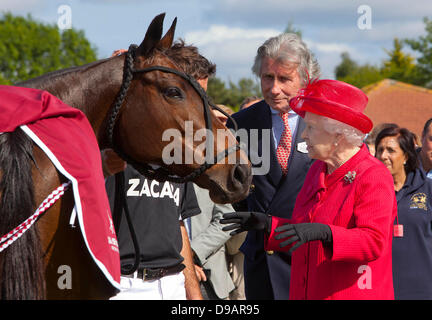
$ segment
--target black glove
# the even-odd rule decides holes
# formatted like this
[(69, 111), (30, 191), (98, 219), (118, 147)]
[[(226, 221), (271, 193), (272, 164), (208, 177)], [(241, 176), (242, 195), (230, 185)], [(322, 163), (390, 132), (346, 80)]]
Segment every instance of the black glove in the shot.
[(221, 229), (225, 231), (235, 230), (229, 234), (234, 235), (244, 231), (255, 230), (263, 230), (270, 234), (271, 228), (271, 216), (264, 213), (256, 212), (233, 212), (229, 213), (225, 213), (220, 221), (221, 224), (232, 224)]
[(280, 247), (284, 247), (293, 243), (297, 241), (289, 251), (291, 253), (304, 243), (311, 241), (318, 240), (322, 240), (324, 245), (332, 244), (332, 233), (330, 228), (328, 225), (319, 223), (300, 223), (298, 224), (286, 224), (275, 229), (275, 232), (282, 232), (275, 236), (275, 239), (278, 240), (285, 238), (290, 237), (289, 239), (280, 243)]

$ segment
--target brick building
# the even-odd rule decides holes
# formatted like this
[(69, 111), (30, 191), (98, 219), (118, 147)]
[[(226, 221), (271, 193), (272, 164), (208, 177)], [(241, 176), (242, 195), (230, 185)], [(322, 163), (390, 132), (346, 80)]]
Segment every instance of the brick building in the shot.
[(381, 81), (367, 86), (362, 89), (370, 99), (364, 112), (373, 122), (374, 126), (384, 122), (390, 122), (397, 123), (400, 127), (404, 127), (415, 133), (420, 140), (423, 127), (426, 120), (432, 117), (432, 90), (417, 86), (389, 79), (385, 79)]

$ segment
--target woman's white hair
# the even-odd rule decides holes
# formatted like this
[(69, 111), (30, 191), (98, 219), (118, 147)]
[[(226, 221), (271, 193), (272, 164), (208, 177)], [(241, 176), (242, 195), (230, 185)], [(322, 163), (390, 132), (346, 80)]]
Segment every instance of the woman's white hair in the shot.
[(322, 121), (324, 130), (332, 134), (342, 134), (347, 142), (353, 146), (361, 147), (361, 146), (366, 135), (359, 130), (347, 124), (341, 122), (337, 120), (323, 116), (319, 117)]
[(312, 52), (308, 48), (298, 35), (293, 33), (283, 33), (275, 37), (270, 38), (266, 41), (258, 48), (253, 67), (252, 68), (253, 73), (260, 77), (262, 61), (266, 56), (284, 63), (294, 63), (298, 65), (297, 70), (305, 86), (309, 80), (312, 81), (320, 77), (320, 67)]

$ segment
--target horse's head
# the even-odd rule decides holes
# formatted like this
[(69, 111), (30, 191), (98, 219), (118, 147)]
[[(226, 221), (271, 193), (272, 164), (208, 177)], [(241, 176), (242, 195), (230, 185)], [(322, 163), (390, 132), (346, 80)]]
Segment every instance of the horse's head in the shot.
[(184, 74), (169, 56), (169, 50), (173, 43), (176, 19), (164, 37), (162, 37), (163, 14), (156, 17), (150, 25), (142, 43), (127, 54), (114, 59), (125, 59), (125, 74), (128, 58), (133, 68), (130, 75), (131, 80), (130, 85), (113, 127), (113, 143), (122, 156), (126, 155), (129, 163), (133, 158), (133, 164), (150, 164), (178, 177), (186, 177), (200, 186), (209, 190), (211, 199), (219, 203), (230, 203), (241, 200), (247, 195), (251, 181), (251, 165), (245, 153), (238, 148), (238, 143), (230, 131), (213, 115), (205, 93), (195, 80)]

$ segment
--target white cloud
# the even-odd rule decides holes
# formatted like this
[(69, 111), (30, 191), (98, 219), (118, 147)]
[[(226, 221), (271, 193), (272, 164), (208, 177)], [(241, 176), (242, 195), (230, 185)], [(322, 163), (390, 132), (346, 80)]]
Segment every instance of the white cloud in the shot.
[[(224, 25), (212, 25), (208, 29), (189, 32), (185, 34), (185, 39), (187, 43), (191, 43), (197, 46), (202, 54), (217, 65), (217, 76), (225, 81), (231, 80), (236, 82), (241, 78), (254, 78), (251, 69), (257, 49), (263, 42), (269, 38), (280, 34), (279, 30), (269, 28), (255, 29), (251, 29), (235, 27), (231, 27)], [(355, 58), (360, 58), (355, 48), (347, 44), (334, 41), (327, 42), (323, 41), (317, 41), (310, 38), (304, 40), (310, 49), (316, 56), (322, 66), (323, 75), (326, 79), (333, 77), (333, 72), (334, 68), (339, 62), (341, 53), (347, 51)]]
[[(335, 0), (316, 1), (310, 0), (226, 0), (209, 1), (188, 0), (76, 0), (0, 0), (0, 11), (10, 11), (16, 14), (31, 13), (36, 18), (55, 23), (58, 17), (56, 6), (63, 3), (70, 3), (73, 10), (73, 27), (84, 29), (91, 42), (97, 45), (103, 58), (115, 49), (126, 46), (131, 42), (140, 42), (151, 19), (158, 13), (166, 12), (167, 16), (164, 24), (167, 29), (174, 16), (178, 17), (176, 37), (182, 37), (189, 43), (196, 45), (204, 55), (217, 64), (217, 76), (224, 80), (231, 79), (235, 81), (241, 77), (252, 77), (251, 68), (256, 50), (265, 40), (282, 32), (290, 22), (302, 32), (306, 42), (316, 56), (326, 76), (331, 77), (335, 66), (340, 62), (340, 54), (346, 50), (357, 63), (379, 63), (386, 55), (383, 49), (391, 50), (393, 38), (416, 38), (424, 33), (423, 16), (432, 16), (432, 0), (417, 0), (410, 2), (403, 0), (376, 0), (372, 1), (356, 0), (345, 1)], [(364, 4), (370, 5), (372, 12), (372, 30), (360, 30), (357, 26), (358, 15), (357, 8)]]
[(413, 37), (417, 37), (424, 32), (425, 28), (425, 24), (420, 19), (415, 21), (401, 22), (391, 22), (379, 23), (372, 25), (372, 29), (370, 30), (369, 37), (370, 40), (375, 41), (392, 40), (396, 37), (400, 38)]
[(305, 41), (309, 48), (313, 51), (320, 51), (324, 53), (333, 53), (352, 52), (353, 48), (348, 45), (340, 43), (324, 43), (314, 42), (309, 40), (305, 40)]
[(360, 14), (356, 11), (360, 5), (368, 5), (371, 9), (373, 18), (382, 21), (390, 20), (395, 21), (402, 19), (416, 19), (419, 17), (432, 15), (432, 6), (430, 0), (415, 0), (415, 3), (410, 3), (405, 0), (376, 0), (372, 1), (356, 0), (347, 1), (333, 0), (317, 1), (309, 0), (268, 0), (264, 1), (260, 0), (219, 0), (214, 8), (212, 8), (215, 19), (223, 19), (227, 22), (234, 18), (257, 24), (263, 23), (268, 24), (277, 20), (286, 24), (292, 18), (298, 23), (311, 22), (315, 24), (328, 25), (328, 24), (339, 25), (351, 20), (355, 23)]
[(274, 36), (280, 33), (280, 31), (272, 29), (248, 29), (231, 27), (224, 25), (211, 25), (208, 30), (194, 31), (189, 32), (185, 34), (185, 37), (188, 42), (194, 43), (198, 45), (205, 45), (224, 42), (227, 41), (237, 40), (242, 41), (247, 40), (266, 39), (272, 36)]
[(18, 0), (20, 1), (14, 0), (1, 0), (0, 7), (0, 12), (4, 12), (8, 11), (15, 12), (20, 12), (24, 11), (27, 12), (33, 9), (38, 7), (42, 4), (42, 0)]
[(248, 29), (235, 27), (231, 27), (224, 25), (212, 25), (207, 29), (187, 32), (184, 37), (186, 42), (196, 45), (202, 54), (217, 65), (217, 76), (225, 81), (231, 80), (235, 82), (244, 77), (249, 78), (253, 77), (251, 69), (257, 48), (268, 38), (280, 34), (279, 30), (269, 28), (257, 29)]

